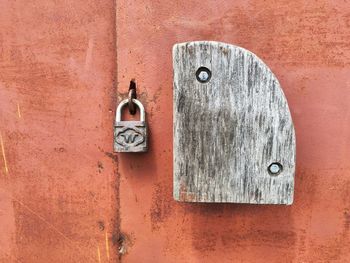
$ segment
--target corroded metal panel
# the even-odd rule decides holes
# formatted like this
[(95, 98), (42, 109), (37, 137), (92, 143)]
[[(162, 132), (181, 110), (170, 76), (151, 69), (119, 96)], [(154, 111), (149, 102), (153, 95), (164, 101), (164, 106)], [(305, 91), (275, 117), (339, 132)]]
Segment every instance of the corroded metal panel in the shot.
[[(124, 263), (143, 262), (191, 263), (238, 262), (274, 263), (287, 262), (348, 262), (350, 257), (350, 169), (349, 165), (350, 147), (349, 102), (350, 36), (348, 2), (323, 0), (315, 1), (296, 0), (292, 1), (257, 0), (215, 1), (187, 1), (121, 0), (117, 4), (117, 39), (118, 83), (119, 99), (127, 97), (127, 90), (131, 78), (135, 78), (139, 84), (138, 94), (148, 113), (150, 147), (148, 153), (136, 156), (122, 154), (118, 155), (118, 170), (120, 177), (120, 189), (121, 229), (127, 238), (122, 250)], [(295, 127), (297, 146), (297, 163), (295, 177), (295, 191), (293, 206), (189, 203), (173, 201), (173, 88), (173, 75), (171, 49), (173, 44), (202, 39), (218, 40), (244, 47), (259, 56), (277, 76), (287, 98)]]
[(116, 163), (113, 153), (113, 135), (112, 124), (114, 119), (115, 93), (112, 87), (115, 69), (115, 52), (113, 42), (115, 38), (115, 10), (113, 1), (84, 0), (68, 1), (54, 1), (39, 0), (31, 2), (24, 0), (17, 1), (1, 1), (0, 34), (0, 262), (52, 263), (63, 262), (89, 263), (110, 262), (119, 262), (117, 241), (119, 237), (118, 202)]

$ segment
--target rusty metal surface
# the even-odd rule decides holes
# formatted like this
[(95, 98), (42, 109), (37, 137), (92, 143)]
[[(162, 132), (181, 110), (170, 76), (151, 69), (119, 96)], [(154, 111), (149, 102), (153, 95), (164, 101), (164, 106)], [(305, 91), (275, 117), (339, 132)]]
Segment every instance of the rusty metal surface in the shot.
[[(122, 262), (348, 262), (350, 239), (350, 169), (348, 160), (350, 155), (349, 100), (349, 70), (350, 58), (348, 1), (244, 1), (117, 1), (117, 23), (113, 1), (58, 1), (6, 1), (0, 2), (0, 132), (0, 262), (109, 262), (117, 261), (117, 248), (122, 254)], [(280, 80), (291, 108), (297, 136), (297, 161), (295, 201), (292, 207), (202, 204), (181, 204), (172, 200), (172, 83), (171, 48), (174, 43), (202, 39), (219, 40), (248, 48), (265, 60)], [(137, 155), (125, 154), (113, 159), (112, 150), (114, 109), (117, 101), (113, 93), (115, 24), (118, 28), (118, 86), (121, 97), (126, 98), (130, 79), (135, 77), (138, 82), (138, 98), (145, 104), (150, 128), (150, 153)], [(120, 193), (121, 221), (117, 213)], [(118, 236), (119, 222), (123, 234)]]
[(116, 262), (118, 244), (118, 218), (117, 214), (118, 202), (116, 192), (118, 184), (113, 155), (113, 128), (115, 100), (113, 89), (113, 80), (115, 72), (115, 9), (113, 1), (48, 1), (44, 0), (34, 1), (19, 0), (21, 1), (0, 1), (0, 130), (1, 134), (0, 171), (0, 262), (109, 262)]
[[(138, 96), (146, 108), (150, 133), (150, 151), (145, 155), (119, 155), (121, 230), (124, 234), (122, 252), (122, 262), (288, 262), (350, 262), (350, 168), (349, 164), (350, 148), (350, 116), (348, 104), (350, 100), (349, 84), (350, 52), (349, 2), (343, 1), (303, 1), (244, 1), (164, 1), (144, 0), (130, 1), (122, 0), (117, 3), (117, 34), (118, 90), (125, 97), (130, 79), (135, 78), (138, 83)], [(171, 47), (174, 43), (204, 39), (220, 41), (235, 44), (251, 50), (265, 61), (280, 80), (288, 100), (295, 125), (297, 139), (297, 166), (294, 204), (289, 207), (261, 206), (250, 205), (186, 204), (175, 202), (172, 197), (172, 75)]]

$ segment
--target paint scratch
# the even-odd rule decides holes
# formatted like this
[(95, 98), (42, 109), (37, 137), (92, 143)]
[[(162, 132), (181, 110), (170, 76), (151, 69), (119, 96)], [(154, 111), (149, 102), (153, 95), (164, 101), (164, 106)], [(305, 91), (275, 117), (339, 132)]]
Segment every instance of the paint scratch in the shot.
[(18, 118), (21, 118), (22, 117), (19, 103), (17, 103), (17, 112)]
[(105, 232), (105, 241), (106, 249), (107, 259), (109, 260), (110, 259), (109, 248), (109, 243), (107, 229)]
[(26, 209), (34, 215), (40, 219), (52, 229), (57, 233), (63, 237), (65, 239), (70, 242), (74, 242), (70, 239), (64, 234), (53, 225), (50, 223), (43, 217), (37, 213), (29, 207), (19, 200), (12, 197), (13, 200), (18, 203), (23, 207)]
[(5, 153), (4, 143), (3, 142), (3, 138), (1, 132), (0, 133), (0, 140), (2, 155), (4, 163), (5, 169), (5, 173), (7, 174), (9, 170), (8, 169), (7, 161)]
[[(69, 238), (56, 227), (45, 219), (45, 218), (36, 212), (27, 205), (12, 196), (11, 197), (9, 196), (13, 202), (17, 202), (19, 204), (24, 208), (30, 212), (32, 214), (38, 218), (43, 222), (51, 229), (57, 233), (61, 236), (66, 240), (69, 241), (84, 258), (88, 258), (90, 262), (96, 262), (96, 258), (91, 255), (86, 255), (85, 250), (79, 246), (72, 240)], [(1, 186), (0, 189), (2, 189), (3, 190)]]
[(84, 66), (85, 70), (88, 70), (90, 63), (91, 65), (93, 51), (94, 45), (94, 39), (92, 38), (90, 38), (88, 43), (88, 47), (86, 53), (85, 61), (85, 65)]
[(89, 257), (90, 260), (95, 262), (95, 260), (92, 256), (88, 256), (83, 253), (82, 253), (82, 249), (78, 246), (76, 246), (75, 242), (69, 238), (62, 232), (56, 227), (39, 214), (33, 210), (28, 206), (19, 200), (13, 197), (11, 197), (13, 201), (17, 202), (18, 203), (27, 210), (42, 221), (43, 222), (50, 228), (61, 236), (66, 240), (76, 247), (80, 251), (84, 257)]
[(99, 246), (97, 246), (97, 254), (98, 262), (101, 263), (101, 255)]

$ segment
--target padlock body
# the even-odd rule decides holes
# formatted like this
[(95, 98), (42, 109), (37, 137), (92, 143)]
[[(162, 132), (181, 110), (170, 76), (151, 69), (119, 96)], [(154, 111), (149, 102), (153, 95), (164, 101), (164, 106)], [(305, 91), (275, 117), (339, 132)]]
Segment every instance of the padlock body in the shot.
[(115, 123), (114, 134), (114, 152), (147, 152), (147, 127), (145, 121), (118, 121)]

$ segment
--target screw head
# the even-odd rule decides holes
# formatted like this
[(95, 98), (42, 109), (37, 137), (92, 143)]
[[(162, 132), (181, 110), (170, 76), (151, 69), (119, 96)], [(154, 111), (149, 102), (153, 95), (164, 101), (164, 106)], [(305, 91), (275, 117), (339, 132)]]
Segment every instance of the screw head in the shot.
[(205, 81), (207, 81), (209, 77), (209, 74), (205, 71), (201, 71), (198, 76), (199, 79), (204, 82)]
[(282, 165), (279, 163), (272, 163), (268, 168), (269, 173), (272, 175), (279, 175), (277, 174), (281, 173), (282, 169)]
[(210, 80), (211, 76), (211, 72), (208, 68), (204, 67), (200, 67), (197, 71), (196, 73), (196, 77), (199, 82), (204, 83), (208, 82)]

